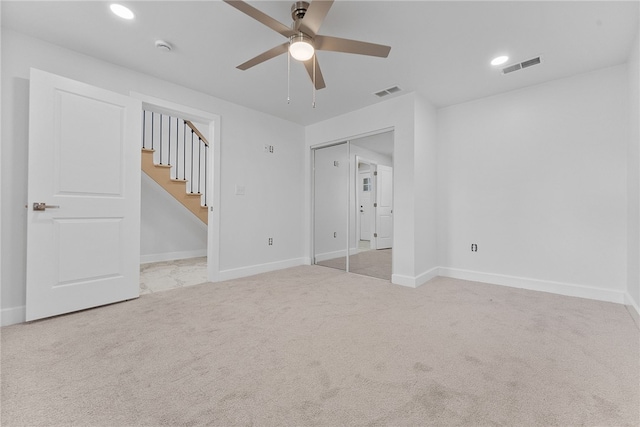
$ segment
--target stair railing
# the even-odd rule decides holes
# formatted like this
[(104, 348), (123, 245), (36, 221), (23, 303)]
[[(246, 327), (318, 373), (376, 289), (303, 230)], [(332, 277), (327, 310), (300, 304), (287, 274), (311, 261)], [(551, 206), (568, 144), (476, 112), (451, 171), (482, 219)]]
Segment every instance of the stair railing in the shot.
[(144, 110), (143, 115), (143, 129), (142, 148), (154, 150), (154, 164), (163, 165), (171, 168), (171, 179), (187, 182), (187, 193), (201, 195), (201, 205), (207, 206), (208, 149), (209, 144), (206, 138), (191, 121), (151, 111)]

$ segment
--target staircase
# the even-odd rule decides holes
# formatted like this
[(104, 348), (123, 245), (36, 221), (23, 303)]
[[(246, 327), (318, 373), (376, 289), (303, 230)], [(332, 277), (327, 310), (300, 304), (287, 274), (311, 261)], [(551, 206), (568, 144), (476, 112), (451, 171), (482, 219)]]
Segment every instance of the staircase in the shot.
[(150, 177), (203, 222), (207, 224), (208, 218), (207, 193), (206, 189), (207, 177), (207, 157), (209, 143), (192, 122), (159, 113), (148, 111), (143, 111), (142, 171)]

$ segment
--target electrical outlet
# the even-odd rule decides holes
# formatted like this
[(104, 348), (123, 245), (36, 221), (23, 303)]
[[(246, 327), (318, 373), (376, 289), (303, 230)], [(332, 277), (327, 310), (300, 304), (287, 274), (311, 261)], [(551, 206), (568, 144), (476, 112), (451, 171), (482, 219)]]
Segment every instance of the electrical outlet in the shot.
[(274, 146), (272, 145), (264, 145), (263, 148), (263, 152), (266, 153), (274, 153)]
[(269, 237), (271, 238), (268, 238), (268, 244), (269, 246), (273, 245), (273, 238)]
[(471, 251), (473, 252), (477, 252), (477, 244), (471, 244)]

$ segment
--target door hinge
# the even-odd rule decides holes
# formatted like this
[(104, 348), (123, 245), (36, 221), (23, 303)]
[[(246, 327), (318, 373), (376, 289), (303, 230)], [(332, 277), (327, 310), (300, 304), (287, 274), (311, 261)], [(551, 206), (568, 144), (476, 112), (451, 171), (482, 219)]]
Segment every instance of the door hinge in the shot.
[(377, 207), (377, 203), (373, 203), (375, 204), (372, 206)]
[(374, 237), (377, 238), (378, 237), (377, 233), (374, 233)]
[(373, 175), (376, 176), (378, 175), (378, 172), (376, 171), (374, 171)]

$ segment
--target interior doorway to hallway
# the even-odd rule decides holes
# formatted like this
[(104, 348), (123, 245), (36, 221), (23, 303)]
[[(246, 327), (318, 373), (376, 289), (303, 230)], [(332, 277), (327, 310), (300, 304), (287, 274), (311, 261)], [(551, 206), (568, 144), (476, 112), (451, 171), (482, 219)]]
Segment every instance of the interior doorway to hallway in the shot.
[(208, 113), (142, 95), (135, 95), (143, 100), (143, 132), (141, 144), (142, 156), (141, 199), (140, 294), (193, 285), (218, 279), (218, 219), (214, 212), (219, 204), (219, 193), (213, 186), (219, 186), (219, 160), (218, 133), (219, 117)]

